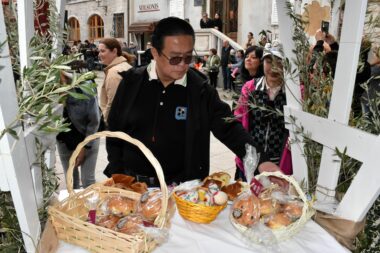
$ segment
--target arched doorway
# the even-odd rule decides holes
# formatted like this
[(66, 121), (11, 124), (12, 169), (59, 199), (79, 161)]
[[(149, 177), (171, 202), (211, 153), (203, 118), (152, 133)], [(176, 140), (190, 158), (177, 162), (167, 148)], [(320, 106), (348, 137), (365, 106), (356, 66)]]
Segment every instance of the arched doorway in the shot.
[(76, 18), (72, 17), (68, 19), (69, 31), (69, 41), (76, 41), (80, 40), (80, 26), (79, 22)]
[(210, 18), (214, 18), (215, 13), (219, 13), (220, 16), (223, 22), (223, 32), (232, 39), (236, 41), (237, 37), (238, 14), (238, 0), (211, 0), (210, 12)]
[(95, 40), (100, 39), (104, 37), (104, 24), (103, 20), (100, 16), (95, 14), (90, 17), (88, 22), (89, 30), (89, 39), (91, 40)]

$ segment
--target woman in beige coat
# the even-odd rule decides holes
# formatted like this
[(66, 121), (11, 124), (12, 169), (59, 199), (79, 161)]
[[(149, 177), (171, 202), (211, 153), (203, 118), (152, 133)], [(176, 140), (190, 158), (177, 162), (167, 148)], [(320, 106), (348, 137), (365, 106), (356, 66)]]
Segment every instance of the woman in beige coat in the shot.
[(104, 118), (105, 122), (107, 122), (108, 115), (112, 104), (112, 102), (122, 77), (119, 73), (125, 71), (126, 71), (132, 67), (130, 64), (134, 61), (135, 57), (126, 53), (122, 51), (119, 41), (113, 38), (106, 38), (101, 40), (98, 47), (99, 51), (99, 57), (101, 61), (106, 66), (105, 70), (104, 68), (105, 76), (104, 82), (101, 88), (100, 99), (100, 105)]

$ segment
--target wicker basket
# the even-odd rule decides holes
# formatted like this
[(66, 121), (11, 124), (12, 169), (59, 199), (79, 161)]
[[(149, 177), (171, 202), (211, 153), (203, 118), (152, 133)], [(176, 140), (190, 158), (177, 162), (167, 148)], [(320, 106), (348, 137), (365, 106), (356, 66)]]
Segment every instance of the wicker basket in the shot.
[(173, 193), (176, 202), (178, 211), (179, 213), (184, 219), (192, 221), (198, 223), (209, 223), (216, 219), (217, 215), (226, 207), (227, 203), (225, 205), (217, 206), (219, 205), (211, 206), (207, 206), (200, 204), (193, 203), (189, 201), (185, 200)]
[(158, 228), (162, 229), (167, 223), (168, 192), (162, 169), (158, 161), (148, 149), (139, 141), (122, 132), (116, 132), (104, 131), (89, 136), (77, 146), (70, 159), (67, 174), (67, 188), (69, 193), (69, 197), (53, 206), (49, 207), (50, 218), (59, 238), (60, 239), (73, 244), (81, 246), (92, 252), (103, 253), (121, 252), (130, 253), (134, 253), (151, 252), (157, 245), (153, 238), (143, 232), (131, 235), (121, 233), (89, 223), (85, 221), (88, 214), (87, 208), (83, 208), (87, 198), (95, 193), (99, 193), (100, 199), (114, 195), (127, 197), (132, 199), (139, 200), (141, 194), (112, 187), (103, 186), (102, 184), (95, 184), (78, 193), (74, 193), (73, 188), (73, 171), (76, 158), (83, 147), (92, 140), (102, 137), (115, 137), (131, 143), (137, 146), (144, 154), (156, 170), (162, 193), (162, 207), (160, 212), (154, 223)]
[[(299, 196), (304, 203), (301, 216), (298, 220), (287, 226), (283, 228), (276, 229), (272, 229), (273, 234), (278, 242), (281, 242), (290, 238), (297, 233), (298, 233), (305, 223), (313, 216), (315, 212), (312, 206), (310, 201), (308, 201), (306, 196), (297, 182), (292, 176), (288, 176), (283, 174), (279, 172), (264, 172), (256, 176), (256, 180), (264, 176), (273, 176), (284, 179), (293, 185)], [(231, 222), (234, 227), (243, 234), (248, 228), (240, 224), (236, 223), (232, 217), (230, 217)], [(261, 241), (254, 241), (257, 243), (261, 243)]]

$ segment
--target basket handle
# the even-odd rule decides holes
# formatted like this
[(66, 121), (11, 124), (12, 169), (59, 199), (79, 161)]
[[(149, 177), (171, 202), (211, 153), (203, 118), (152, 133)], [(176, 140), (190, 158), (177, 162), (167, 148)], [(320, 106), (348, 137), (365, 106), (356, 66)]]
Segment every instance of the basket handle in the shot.
[(257, 175), (256, 178), (257, 179), (258, 179), (263, 176), (273, 176), (284, 179), (293, 185), (298, 193), (300, 198), (305, 202), (303, 203), (309, 203), (309, 202), (305, 194), (298, 183), (293, 176), (290, 176), (286, 175), (279, 171), (275, 171), (277, 172), (263, 172)]
[(67, 189), (70, 195), (74, 195), (73, 186), (73, 171), (75, 166), (75, 162), (77, 157), (82, 149), (87, 144), (91, 141), (97, 139), (101, 137), (112, 137), (121, 139), (130, 143), (138, 147), (143, 153), (155, 169), (159, 181), (162, 194), (161, 204), (162, 202), (161, 210), (158, 216), (155, 221), (155, 225), (161, 228), (165, 225), (166, 213), (168, 205), (168, 191), (163, 172), (161, 165), (151, 152), (143, 143), (138, 140), (133, 138), (124, 132), (120, 132), (102, 131), (88, 136), (80, 143), (78, 144), (71, 157), (69, 161), (69, 166), (67, 171), (67, 175), (66, 179)]

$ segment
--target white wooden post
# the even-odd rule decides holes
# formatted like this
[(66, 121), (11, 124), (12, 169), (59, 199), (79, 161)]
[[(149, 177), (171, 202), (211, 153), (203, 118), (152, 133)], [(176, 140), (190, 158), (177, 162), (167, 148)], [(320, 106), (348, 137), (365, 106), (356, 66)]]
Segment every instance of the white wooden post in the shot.
[[(332, 95), (328, 119), (347, 125), (351, 108), (352, 99), (358, 62), (367, 4), (366, 0), (359, 1), (353, 0), (346, 0), (345, 13), (344, 17), (336, 70)], [(330, 148), (324, 147), (323, 149), (318, 181), (316, 196), (318, 201), (322, 201), (326, 203), (330, 202), (333, 205), (324, 205), (325, 211), (330, 212), (334, 211), (336, 202), (335, 197), (335, 190), (339, 177), (340, 163), (333, 161), (338, 159), (335, 155), (335, 150)]]
[[(25, 244), (25, 248), (27, 252), (35, 252), (35, 245), (37, 242), (41, 231), (39, 220), (35, 195), (30, 169), (30, 165), (26, 149), (26, 145), (21, 127), (17, 127), (16, 130), (20, 140), (16, 140), (8, 134), (3, 137), (0, 141), (0, 154), (1, 176), (5, 176), (5, 179), (2, 178), (0, 187), (2, 191), (6, 191), (10, 190)], [(16, 118), (18, 109), (17, 98), (13, 76), (12, 68), (9, 53), (8, 43), (6, 43), (2, 49), (2, 53), (0, 59), (0, 64), (3, 68), (0, 71), (1, 80), (0, 91), (1, 96), (0, 103), (0, 131)], [(3, 42), (7, 39), (2, 6), (0, 4), (0, 41)]]
[(18, 26), (19, 43), (20, 61), (20, 68), (23, 72), (23, 68), (29, 65), (29, 44), (30, 40), (33, 36), (34, 32), (34, 14), (33, 1), (29, 0), (17, 0)]
[[(314, 207), (342, 218), (354, 221), (361, 221), (380, 194), (380, 174), (378, 170), (378, 157), (380, 149), (380, 137), (349, 126), (348, 123), (357, 68), (365, 16), (368, 1), (347, 0), (346, 2), (342, 33), (333, 90), (328, 118), (322, 118), (303, 111), (295, 100), (290, 97), (284, 111), (286, 116), (293, 116), (296, 120), (296, 125), (304, 128), (305, 133), (310, 133), (312, 139), (324, 146), (318, 180), (316, 196), (318, 200)], [(335, 155), (335, 147), (342, 151), (347, 148), (346, 155), (364, 163), (355, 177), (340, 203), (335, 200), (335, 189), (339, 178), (340, 164)], [(287, 21), (283, 7), (284, 3), (278, 0), (281, 38), (283, 42), (286, 56), (291, 59), (292, 42), (289, 32), (290, 25)], [(302, 155), (293, 155), (293, 165), (296, 166), (298, 160), (303, 160)], [(299, 172), (295, 167), (296, 178)]]
[[(292, 142), (291, 147), (292, 158), (293, 166), (293, 173), (296, 180), (300, 182), (303, 181), (305, 182), (307, 187), (308, 179), (308, 171), (306, 161), (303, 157), (303, 141), (302, 136), (295, 136), (295, 126), (291, 124), (287, 124), (286, 127), (289, 129), (290, 139), (294, 141), (297, 137), (297, 141)], [(279, 22), (280, 38), (284, 48), (284, 53), (289, 59), (293, 59), (296, 57), (293, 51), (295, 48), (294, 42), (292, 38), (292, 31), (291, 27), (293, 26), (291, 18), (287, 14), (287, 10), (286, 6), (285, 1), (281, 0), (277, 0), (277, 5)], [(299, 80), (295, 80), (291, 78), (289, 74), (285, 77), (286, 81), (286, 89), (287, 107), (302, 110), (301, 99), (301, 92), (299, 82)], [(285, 113), (285, 120), (288, 121), (290, 115)], [(293, 69), (289, 72), (292, 72), (296, 66), (292, 65)]]

